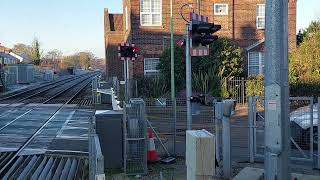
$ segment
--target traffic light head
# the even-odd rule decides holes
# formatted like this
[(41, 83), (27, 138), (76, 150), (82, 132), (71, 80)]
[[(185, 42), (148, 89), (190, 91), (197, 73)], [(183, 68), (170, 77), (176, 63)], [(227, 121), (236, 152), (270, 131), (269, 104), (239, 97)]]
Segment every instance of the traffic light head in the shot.
[(206, 46), (212, 43), (219, 38), (218, 37), (217, 35), (211, 35), (214, 33), (220, 30), (221, 29), (221, 25), (216, 25), (213, 23), (201, 23), (199, 24), (193, 24), (192, 27), (192, 42), (193, 46), (199, 46), (200, 44), (204, 46)]

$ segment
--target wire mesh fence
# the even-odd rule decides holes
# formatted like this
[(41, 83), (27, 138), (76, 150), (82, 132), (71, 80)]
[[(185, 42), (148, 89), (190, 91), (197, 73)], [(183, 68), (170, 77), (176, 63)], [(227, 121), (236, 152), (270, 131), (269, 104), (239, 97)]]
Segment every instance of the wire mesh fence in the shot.
[[(145, 99), (146, 111), (146, 119), (148, 119), (158, 134), (163, 144), (164, 144), (171, 154), (175, 154), (183, 156), (185, 155), (185, 132), (187, 128), (187, 114), (186, 99), (176, 99), (176, 115), (174, 112), (174, 102), (170, 99), (162, 98), (158, 98), (150, 99)], [(196, 104), (193, 104), (192, 111), (193, 111), (192, 116), (193, 121), (192, 125), (193, 129), (205, 129), (210, 132), (214, 133), (214, 126), (213, 119), (212, 106), (208, 106)], [(156, 148), (160, 155), (164, 155), (165, 153), (164, 148), (161, 147), (161, 143), (158, 141), (156, 141)], [(176, 142), (176, 147), (174, 144), (174, 139)]]
[[(313, 111), (317, 108), (313, 104), (313, 98), (307, 97), (290, 97), (289, 105), (290, 111), (289, 117), (290, 125), (290, 129), (291, 159), (294, 160), (309, 161), (313, 161), (314, 151), (314, 141), (318, 137), (313, 135), (317, 130), (317, 128), (314, 128), (313, 115)], [(256, 157), (264, 157), (265, 141), (265, 131), (264, 133), (265, 125), (264, 102), (264, 97), (254, 97), (254, 114), (254, 118), (252, 126), (254, 126), (254, 151)]]
[(124, 169), (126, 174), (130, 175), (143, 174), (147, 174), (147, 146), (146, 129), (144, 101), (141, 99), (131, 99), (129, 103), (124, 105), (124, 115), (125, 113), (124, 120), (124, 129), (125, 139), (124, 144), (125, 142), (124, 149)]
[(291, 139), (291, 156), (297, 158), (308, 159), (312, 160), (313, 158), (313, 150), (314, 152), (313, 145), (313, 131), (314, 133), (313, 124), (313, 98), (291, 98), (290, 101), (290, 120), (291, 136), (290, 141)]
[[(185, 156), (185, 134), (187, 127), (187, 108), (185, 99), (176, 99), (176, 115), (174, 112), (174, 103), (171, 99), (161, 98), (143, 99), (145, 110), (145, 119), (149, 121), (151, 125), (156, 131), (159, 138), (155, 140), (156, 149), (161, 157), (167, 156), (166, 149), (172, 154)], [(265, 130), (264, 97), (254, 97), (253, 104), (248, 104), (248, 108), (241, 107), (236, 109), (236, 113), (230, 118), (231, 132), (231, 143), (232, 159), (235, 161), (248, 161), (250, 157), (248, 152), (252, 149), (253, 155), (256, 159), (263, 160), (265, 144)], [(291, 159), (302, 161), (312, 161), (315, 156), (318, 141), (317, 130), (318, 123), (314, 121), (314, 114), (317, 114), (317, 105), (313, 105), (313, 98), (303, 97), (291, 97), (289, 107), (290, 107), (291, 149)], [(146, 150), (142, 148), (145, 140), (139, 141), (141, 137), (145, 138), (146, 130), (140, 131), (135, 127), (149, 126), (145, 124), (141, 124), (138, 117), (142, 116), (143, 112), (131, 105), (130, 108), (126, 107), (128, 121), (127, 124), (127, 139), (126, 141), (128, 149), (126, 151), (129, 159), (135, 161), (127, 161), (127, 167), (131, 166), (133, 172), (139, 171), (133, 168), (140, 167), (136, 163), (147, 161), (141, 157), (141, 152)], [(192, 129), (205, 129), (210, 132), (217, 135), (217, 143), (220, 144), (217, 154), (221, 153), (221, 145), (222, 143), (221, 136), (223, 128), (222, 123), (217, 120), (214, 115), (214, 109), (212, 105), (208, 106), (199, 104), (192, 103)], [(253, 148), (251, 148), (251, 141), (253, 141)], [(249, 119), (253, 117), (252, 123)]]

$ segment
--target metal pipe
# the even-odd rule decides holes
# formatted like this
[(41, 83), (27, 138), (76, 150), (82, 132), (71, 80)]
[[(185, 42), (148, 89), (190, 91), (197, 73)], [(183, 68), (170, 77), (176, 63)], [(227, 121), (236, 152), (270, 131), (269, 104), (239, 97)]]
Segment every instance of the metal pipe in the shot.
[(191, 61), (190, 50), (189, 33), (190, 29), (190, 25), (189, 22), (186, 26), (186, 91), (187, 109), (187, 130), (191, 130), (192, 128), (192, 120), (191, 103), (192, 90), (191, 77)]
[(126, 62), (128, 60), (124, 60), (123, 65), (124, 63), (124, 70), (123, 68), (124, 76), (125, 88), (124, 86), (125, 90), (125, 94), (124, 92), (125, 99), (125, 102), (128, 103), (127, 88), (127, 69), (126, 65), (127, 67)]
[(131, 91), (130, 86), (130, 82), (129, 78), (130, 80), (129, 67), (129, 60), (126, 60), (126, 84), (127, 94), (126, 95), (129, 101), (130, 97), (131, 92), (130, 94)]
[(170, 0), (170, 38), (171, 56), (171, 98), (173, 105), (173, 130), (174, 128), (173, 137), (173, 154), (176, 155), (176, 102), (175, 89), (175, 85), (174, 68), (174, 63), (175, 65), (174, 58), (174, 46), (173, 25), (173, 3), (172, 1), (174, 0)]

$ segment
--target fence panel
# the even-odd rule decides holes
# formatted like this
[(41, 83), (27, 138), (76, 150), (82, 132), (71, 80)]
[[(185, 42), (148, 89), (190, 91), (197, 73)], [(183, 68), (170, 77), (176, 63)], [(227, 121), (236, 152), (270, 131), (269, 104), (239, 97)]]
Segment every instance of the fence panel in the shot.
[(245, 104), (247, 99), (246, 96), (245, 91), (246, 79), (243, 77), (234, 77), (234, 78), (227, 80), (227, 89), (230, 94), (231, 98), (236, 100), (238, 104)]
[(124, 167), (125, 173), (130, 175), (143, 174), (147, 174), (147, 142), (146, 131), (145, 112), (144, 103), (142, 99), (131, 99), (129, 103), (125, 104), (124, 121), (124, 132), (125, 136), (124, 147)]
[[(187, 125), (187, 116), (186, 99), (182, 98), (176, 100), (176, 128), (174, 125), (174, 117), (173, 102), (171, 99), (163, 98), (157, 98), (151, 99), (145, 99), (146, 113), (146, 117), (149, 121), (158, 134), (161, 140), (170, 153), (174, 154), (174, 139), (176, 139), (176, 154), (183, 156), (185, 155), (185, 133)], [(212, 106), (198, 105), (193, 104), (192, 108), (193, 110), (193, 121), (192, 125), (193, 129), (205, 129), (210, 132), (214, 133), (214, 128)], [(166, 151), (162, 148), (160, 143), (156, 140), (156, 148), (158, 152), (162, 155), (166, 155)], [(174, 138), (174, 133), (176, 130), (176, 138)]]
[[(305, 97), (290, 97), (289, 108), (290, 106), (290, 112), (289, 117), (291, 133), (290, 139), (291, 145), (291, 159), (301, 161), (308, 161), (313, 162), (314, 142), (315, 137), (313, 134), (315, 130), (313, 127), (313, 109), (315, 109), (313, 103), (313, 98)], [(255, 157), (264, 157), (265, 139), (264, 132), (265, 126), (264, 101), (264, 97), (254, 97), (254, 101), (253, 101), (255, 108), (253, 123), (254, 129), (253, 137), (249, 137), (254, 139), (254, 150)]]

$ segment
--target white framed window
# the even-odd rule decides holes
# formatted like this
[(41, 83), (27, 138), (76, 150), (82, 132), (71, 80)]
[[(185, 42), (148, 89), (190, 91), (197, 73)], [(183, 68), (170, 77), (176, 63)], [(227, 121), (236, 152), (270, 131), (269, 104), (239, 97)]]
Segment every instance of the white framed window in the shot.
[(214, 15), (228, 15), (228, 4), (214, 4)]
[(140, 24), (143, 26), (161, 26), (162, 24), (162, 0), (140, 0)]
[(256, 9), (256, 25), (257, 29), (264, 29), (265, 27), (265, 4), (257, 4)]
[(248, 76), (262, 74), (264, 74), (264, 52), (248, 52)]
[(128, 29), (128, 16), (129, 18), (128, 13), (128, 8), (126, 5), (125, 10), (125, 26), (126, 32)]
[(158, 58), (144, 58), (144, 75), (158, 75), (159, 73), (159, 66), (158, 68), (160, 61), (160, 59)]

